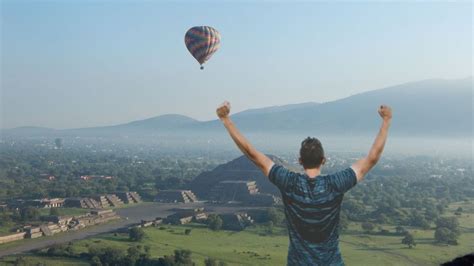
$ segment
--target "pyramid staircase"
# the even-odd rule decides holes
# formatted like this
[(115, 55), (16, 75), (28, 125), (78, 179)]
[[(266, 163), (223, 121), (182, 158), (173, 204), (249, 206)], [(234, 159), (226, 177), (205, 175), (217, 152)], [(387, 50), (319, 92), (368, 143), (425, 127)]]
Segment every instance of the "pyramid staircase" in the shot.
[(129, 192), (130, 197), (132, 198), (135, 203), (143, 202), (142, 201), (142, 200), (140, 196), (137, 192)]
[(115, 207), (116, 207), (120, 206), (124, 204), (122, 200), (114, 194), (109, 194), (105, 196), (105, 197), (108, 202), (110, 206)]
[(99, 195), (101, 196), (97, 196), (93, 199), (96, 200), (98, 202), (102, 209), (103, 208), (109, 208), (111, 207), (110, 204), (105, 195)]
[(117, 192), (116, 195), (124, 202), (122, 203), (129, 204), (138, 203), (142, 201), (140, 195), (136, 192)]
[(189, 190), (163, 190), (158, 193), (156, 200), (162, 202), (176, 202), (187, 203), (196, 202), (197, 198), (193, 192)]
[(184, 193), (183, 198), (187, 198), (188, 202), (196, 202), (197, 200), (197, 198), (194, 193), (190, 190), (186, 190), (182, 192)]

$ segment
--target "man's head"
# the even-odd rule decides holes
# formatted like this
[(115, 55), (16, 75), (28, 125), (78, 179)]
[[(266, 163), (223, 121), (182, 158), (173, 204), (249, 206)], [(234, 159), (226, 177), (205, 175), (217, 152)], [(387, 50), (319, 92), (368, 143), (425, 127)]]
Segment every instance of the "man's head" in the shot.
[(299, 160), (301, 165), (306, 169), (320, 168), (321, 165), (325, 163), (324, 151), (321, 142), (316, 138), (307, 137), (301, 144), (300, 152), (300, 156)]

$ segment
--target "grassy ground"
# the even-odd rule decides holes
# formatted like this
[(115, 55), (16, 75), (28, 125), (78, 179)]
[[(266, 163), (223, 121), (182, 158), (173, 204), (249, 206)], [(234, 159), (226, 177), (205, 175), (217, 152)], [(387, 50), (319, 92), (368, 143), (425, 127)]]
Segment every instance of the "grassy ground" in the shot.
[[(241, 232), (220, 231), (214, 232), (201, 225), (194, 224), (182, 226), (165, 226), (164, 231), (154, 227), (144, 229), (147, 237), (140, 242), (129, 242), (127, 234), (107, 234), (92, 238), (75, 242), (73, 247), (78, 253), (87, 251), (89, 246), (112, 246), (125, 249), (133, 245), (147, 245), (151, 247), (151, 256), (156, 257), (172, 254), (175, 249), (188, 249), (192, 251), (192, 258), (198, 265), (202, 265), (205, 258), (210, 257), (227, 262), (230, 265), (284, 265), (286, 261), (288, 242), (288, 237), (282, 229), (277, 229), (273, 235), (266, 235), (264, 227), (253, 227)], [(439, 245), (434, 242), (434, 230), (422, 230), (415, 228), (406, 228), (414, 234), (417, 246), (411, 249), (401, 244), (401, 236), (367, 234), (361, 233), (360, 224), (350, 223), (349, 233), (342, 235), (341, 240), (341, 248), (344, 259), (347, 265), (435, 265), (474, 250), (474, 212), (471, 201), (451, 205), (446, 215), (451, 216), (456, 208), (462, 207), (464, 211), (459, 218), (462, 233), (457, 246)], [(386, 229), (394, 232), (394, 226), (382, 225)], [(192, 229), (191, 235), (184, 235), (184, 229)], [(60, 265), (53, 261), (49, 265)], [(40, 259), (34, 256), (27, 259)]]
[[(56, 208), (59, 214), (59, 216), (77, 216), (85, 214), (91, 211), (89, 209), (77, 208)], [(44, 216), (48, 216), (50, 213), (50, 209), (48, 208), (38, 210), (40, 211), (40, 215)]]

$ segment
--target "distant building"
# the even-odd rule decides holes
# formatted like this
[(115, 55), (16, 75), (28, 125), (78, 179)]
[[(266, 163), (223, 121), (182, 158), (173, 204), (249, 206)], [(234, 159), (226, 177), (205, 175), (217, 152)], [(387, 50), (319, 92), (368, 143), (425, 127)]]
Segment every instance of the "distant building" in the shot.
[(159, 191), (155, 199), (155, 201), (161, 202), (188, 203), (196, 202), (197, 198), (191, 190), (162, 190), (160, 191)]
[(137, 192), (117, 192), (116, 195), (126, 204), (138, 203), (142, 202), (142, 200), (140, 196)]
[(122, 200), (114, 194), (109, 194), (105, 195), (101, 195), (93, 197), (93, 199), (94, 199), (101, 204), (102, 208), (116, 207), (120, 206), (124, 204)]
[(124, 204), (138, 203), (142, 201), (140, 195), (136, 192), (119, 192), (116, 194), (96, 195), (96, 196), (80, 198), (67, 198), (65, 202), (65, 206), (68, 207), (84, 208), (95, 209), (115, 207), (121, 206)]
[(100, 203), (95, 200), (91, 198), (67, 198), (65, 202), (65, 206), (67, 207), (82, 208), (94, 209), (98, 208), (102, 208), (102, 206)]
[(64, 205), (65, 200), (61, 198), (54, 198), (50, 199), (44, 198), (46, 199), (41, 199), (29, 200), (25, 201), (24, 204), (26, 206), (30, 206), (40, 208), (56, 208), (63, 207)]
[(167, 223), (174, 224), (185, 224), (194, 221), (198, 222), (207, 220), (207, 215), (204, 211), (204, 208), (197, 208), (195, 209), (178, 209), (176, 210), (177, 212), (171, 215), (167, 216), (165, 220), (163, 220)]
[(96, 179), (105, 179), (107, 180), (115, 178), (113, 176), (101, 175), (82, 175), (84, 176), (80, 176), (80, 179), (87, 181), (87, 180)]
[(40, 177), (45, 180), (49, 181), (53, 181), (57, 178), (53, 175), (47, 174), (40, 174)]

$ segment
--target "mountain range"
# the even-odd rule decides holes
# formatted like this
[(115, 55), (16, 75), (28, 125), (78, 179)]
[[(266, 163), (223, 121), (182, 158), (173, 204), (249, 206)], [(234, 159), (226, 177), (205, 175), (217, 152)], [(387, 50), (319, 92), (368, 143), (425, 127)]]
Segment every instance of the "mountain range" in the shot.
[[(450, 80), (435, 79), (408, 83), (353, 95), (346, 98), (324, 103), (311, 102), (247, 110), (231, 116), (242, 131), (258, 133), (262, 132), (285, 133), (317, 132), (322, 134), (363, 135), (369, 133), (374, 135), (380, 123), (376, 110), (380, 104), (390, 105), (393, 109), (392, 134), (403, 136), (428, 136), (465, 137), (472, 136), (473, 112), (472, 106), (473, 98), (472, 76), (466, 79)], [(222, 126), (218, 120), (206, 121), (200, 121), (182, 115), (170, 114), (113, 126), (58, 130), (35, 127), (25, 127), (2, 130), (5, 135), (40, 136), (143, 136), (157, 134), (172, 134), (176, 135), (199, 134), (205, 135), (213, 132), (222, 131)]]

